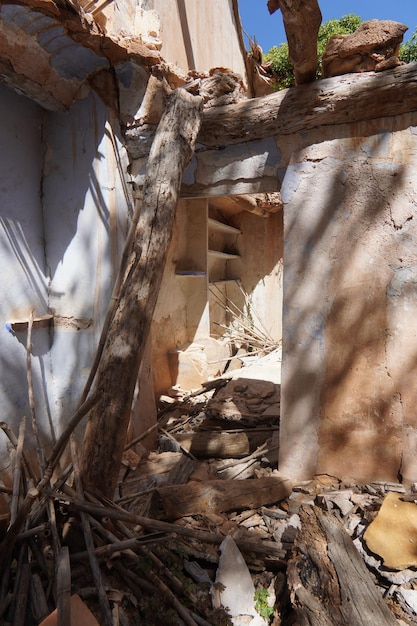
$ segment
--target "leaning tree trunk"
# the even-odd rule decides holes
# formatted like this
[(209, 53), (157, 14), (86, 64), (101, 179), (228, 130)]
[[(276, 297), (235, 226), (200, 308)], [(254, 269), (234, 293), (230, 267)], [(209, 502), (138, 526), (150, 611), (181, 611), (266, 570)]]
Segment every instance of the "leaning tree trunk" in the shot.
[(177, 89), (171, 95), (158, 127), (148, 159), (141, 210), (133, 244), (127, 264), (127, 269), (107, 335), (98, 369), (93, 393), (99, 399), (90, 412), (83, 446), (81, 471), (85, 488), (112, 498), (116, 486), (129, 420), (134, 390), (159, 291), (173, 228), (178, 197), (183, 171), (192, 156), (202, 117), (202, 98), (191, 95), (183, 89)]

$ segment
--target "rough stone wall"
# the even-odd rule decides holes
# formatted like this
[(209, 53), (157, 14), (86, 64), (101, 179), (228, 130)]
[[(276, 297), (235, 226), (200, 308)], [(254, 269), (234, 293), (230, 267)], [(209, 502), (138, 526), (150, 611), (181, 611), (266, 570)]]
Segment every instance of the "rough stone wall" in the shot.
[(415, 402), (417, 379), (417, 327), (415, 313), (417, 295), (416, 212), (417, 182), (415, 167), (417, 144), (414, 114), (341, 128), (335, 138), (328, 130), (310, 137), (310, 145), (296, 153), (283, 180), (282, 195), (284, 204), (284, 320), (280, 470), (299, 479), (322, 473), (360, 481), (375, 480), (417, 479), (415, 452), (417, 425)]

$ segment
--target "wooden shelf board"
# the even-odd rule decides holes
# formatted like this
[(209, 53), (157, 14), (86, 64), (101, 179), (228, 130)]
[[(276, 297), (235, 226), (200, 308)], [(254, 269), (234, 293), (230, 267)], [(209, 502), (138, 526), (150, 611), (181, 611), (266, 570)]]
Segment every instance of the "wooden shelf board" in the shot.
[(237, 235), (242, 234), (240, 230), (232, 226), (223, 223), (216, 220), (212, 218), (208, 218), (208, 224), (209, 230), (216, 230), (221, 232), (233, 234)]
[(208, 250), (208, 256), (212, 258), (214, 258), (226, 260), (230, 260), (232, 259), (239, 258), (241, 257), (237, 254), (232, 254), (221, 252), (220, 251)]

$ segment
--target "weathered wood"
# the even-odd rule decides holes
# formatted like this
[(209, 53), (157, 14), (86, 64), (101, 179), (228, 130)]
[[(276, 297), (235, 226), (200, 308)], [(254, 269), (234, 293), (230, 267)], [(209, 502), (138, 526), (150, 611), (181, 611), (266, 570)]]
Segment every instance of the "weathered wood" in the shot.
[[(312, 130), (325, 126), (337, 126), (343, 124), (351, 124), (409, 113), (417, 110), (417, 63), (411, 63), (378, 73), (371, 72), (352, 74), (317, 80), (312, 83), (288, 89), (262, 97), (244, 100), (236, 104), (215, 107), (204, 112), (198, 142), (201, 146), (197, 158), (204, 148), (219, 149), (229, 145), (259, 140), (266, 138), (291, 135), (298, 132)], [(125, 135), (127, 149), (132, 161), (145, 157), (149, 152), (155, 132), (155, 128), (147, 124), (146, 128), (133, 126), (127, 129)]]
[(316, 77), (318, 56), (317, 51), (317, 37), (322, 18), (321, 12), (317, 0), (278, 0), (278, 2), (268, 2), (268, 7), (271, 14), (279, 7), (282, 14), (288, 43), (289, 57), (293, 65), (296, 84), (301, 84), (313, 81)]
[(238, 433), (227, 432), (201, 431), (193, 433), (176, 434), (175, 439), (185, 450), (198, 458), (221, 458), (225, 459), (242, 458), (252, 453), (256, 448), (264, 443), (270, 436), (269, 431), (261, 431), (257, 432), (255, 428), (253, 431), (237, 432)]
[(19, 585), (15, 600), (15, 610), (13, 618), (13, 622), (14, 626), (25, 626), (27, 623), (26, 615), (27, 611), (27, 607), (29, 588), (31, 576), (31, 571), (29, 563), (23, 563), (21, 567)]
[(32, 614), (36, 622), (39, 623), (46, 618), (49, 613), (50, 613), (45, 594), (41, 579), (39, 574), (35, 573), (31, 575), (30, 586), (30, 605)]
[(61, 548), (58, 559), (56, 563), (56, 585), (57, 607), (57, 626), (71, 626), (71, 571), (68, 546), (67, 548), (66, 546)]
[(156, 490), (159, 497), (162, 509), (166, 518), (173, 520), (183, 516), (201, 513), (218, 513), (245, 508), (250, 509), (277, 502), (289, 496), (292, 488), (291, 481), (284, 477), (277, 475), (239, 481), (233, 480), (215, 480), (200, 482), (190, 482), (185, 485), (174, 485), (161, 487)]
[(4, 572), (9, 565), (9, 559), (10, 559), (21, 529), (27, 518), (35, 501), (39, 498), (39, 491), (35, 488), (29, 489), (21, 506), (14, 522), (10, 526), (3, 540), (0, 544), (0, 572)]
[(192, 96), (182, 89), (176, 89), (170, 97), (153, 143), (148, 162), (141, 211), (124, 281), (120, 291), (119, 300), (110, 326), (96, 378), (95, 392), (99, 394), (99, 400), (90, 413), (85, 436), (81, 467), (82, 479), (86, 489), (113, 496), (126, 437), (135, 386), (155, 307), (170, 242), (183, 170), (192, 155), (201, 120), (202, 102), (200, 97)]
[(385, 72), (375, 73), (350, 74), (316, 81), (310, 84), (292, 88), (263, 97), (205, 111), (198, 142), (206, 146), (217, 147), (274, 136), (288, 135), (317, 128), (324, 125), (332, 125), (349, 124), (391, 116), (395, 116), (417, 110), (417, 63), (410, 63)]
[(297, 534), (294, 544), (293, 555), (288, 564), (288, 585), (297, 620), (300, 626), (374, 626), (393, 626), (398, 623), (377, 590), (371, 576), (348, 534), (334, 516), (316, 507), (302, 507), (300, 511), (301, 527)]

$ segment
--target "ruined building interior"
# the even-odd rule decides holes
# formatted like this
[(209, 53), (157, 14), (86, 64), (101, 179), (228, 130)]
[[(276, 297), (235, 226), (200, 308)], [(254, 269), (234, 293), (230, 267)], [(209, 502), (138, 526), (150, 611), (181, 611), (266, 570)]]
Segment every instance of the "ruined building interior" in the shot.
[[(0, 438), (0, 477), (5, 495), (13, 495), (19, 482), (10, 449), (25, 417), (37, 415), (37, 423), (23, 435), (29, 458), (39, 456), (39, 440), (51, 454), (65, 435), (93, 369), (108, 311), (112, 306), (130, 232), (135, 225), (152, 176), (149, 158), (158, 126), (174, 94), (182, 93), (199, 106), (200, 125), (178, 187), (175, 220), (163, 259), (149, 331), (140, 336), (143, 350), (129, 423), (129, 442), (151, 431), (150, 446), (156, 446), (156, 424), (168, 405), (219, 382), (227, 369), (238, 369), (271, 352), (273, 379), (258, 377), (258, 394), (249, 395), (247, 379), (240, 391), (248, 400), (281, 420), (276, 426), (274, 467), (259, 481), (279, 475), (279, 501), (289, 496), (292, 487), (323, 476), (348, 484), (377, 482), (417, 485), (415, 394), (417, 390), (417, 330), (416, 193), (417, 114), (416, 65), (400, 65), (397, 51), (406, 27), (395, 22), (367, 23), (354, 36), (334, 42), (327, 53), (324, 78), (316, 81), (317, 32), (321, 19), (318, 1), (268, 0), (270, 13), (281, 10), (294, 63), (296, 87), (276, 93), (265, 78), (255, 47), (245, 51), (237, 0), (5, 0), (0, 3), (0, 123), (2, 183), (0, 187), (0, 256), (2, 271), (0, 306), (0, 402), (4, 437)], [(16, 503), (11, 517), (5, 514), (8, 543), (1, 543), (0, 566), (7, 567), (24, 519)], [(0, 581), (0, 624), (9, 602), (5, 575)], [(397, 624), (373, 596), (381, 624)], [(184, 623), (206, 626), (208, 622), (180, 610)], [(168, 510), (180, 504), (161, 488), (158, 492)], [(33, 480), (23, 502), (39, 498)], [(292, 603), (297, 606), (295, 565), (292, 571)], [(81, 423), (74, 439), (82, 446), (85, 426)], [(69, 485), (62, 509), (76, 499)], [(211, 515), (223, 514), (213, 497)], [(283, 562), (268, 535), (268, 549)], [(70, 449), (56, 453), (70, 462)], [(167, 533), (168, 526), (155, 526), (155, 532)], [(132, 317), (143, 310), (140, 300)]]

